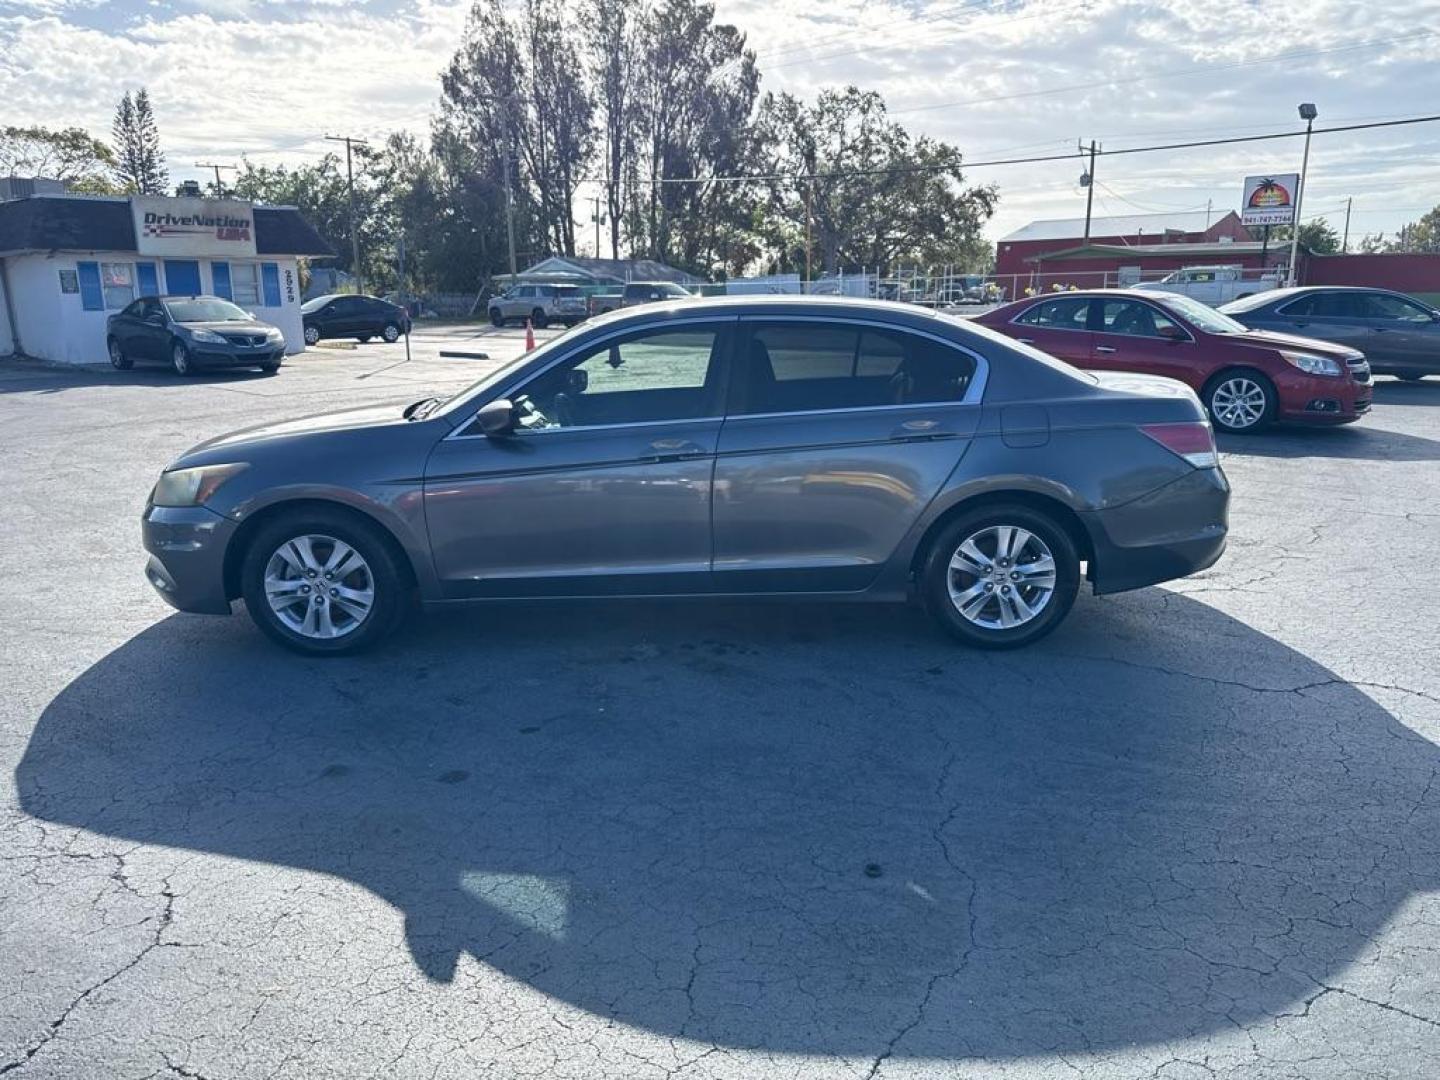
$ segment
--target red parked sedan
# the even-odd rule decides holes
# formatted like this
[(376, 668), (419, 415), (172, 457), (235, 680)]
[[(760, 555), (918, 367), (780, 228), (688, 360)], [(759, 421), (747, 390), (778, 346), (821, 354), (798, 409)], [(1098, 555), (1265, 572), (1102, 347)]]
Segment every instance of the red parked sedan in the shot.
[(1235, 320), (1189, 297), (1124, 290), (1094, 290), (1042, 295), (1004, 305), (978, 317), (976, 321), (1081, 368), (1138, 372), (1171, 377), (1190, 385), (1202, 399), (1216, 427), (1229, 432), (1254, 432), (1277, 420), (1331, 424), (1353, 422), (1371, 408), (1370, 368), (1362, 352), (1304, 337), (1250, 330)]

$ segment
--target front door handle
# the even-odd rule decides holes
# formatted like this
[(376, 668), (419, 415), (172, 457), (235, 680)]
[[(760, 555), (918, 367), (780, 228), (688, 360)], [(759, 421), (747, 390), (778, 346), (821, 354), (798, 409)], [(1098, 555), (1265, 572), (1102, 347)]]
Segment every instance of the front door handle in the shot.
[(1097, 353), (1112, 354), (1117, 352), (1117, 348), (1103, 345), (1098, 345), (1094, 348)]
[(956, 432), (942, 428), (939, 420), (930, 419), (916, 419), (905, 422), (891, 433), (890, 440), (896, 442), (919, 442), (940, 440), (956, 437)]
[(1388, 332), (1388, 329), (1384, 327), (1380, 327), (1371, 327), (1371, 332), (1376, 333), (1383, 333)]
[(654, 462), (672, 462), (705, 457), (709, 456), (709, 452), (703, 447), (691, 440), (679, 438), (668, 438), (654, 440), (650, 445), (651, 454), (645, 459)]

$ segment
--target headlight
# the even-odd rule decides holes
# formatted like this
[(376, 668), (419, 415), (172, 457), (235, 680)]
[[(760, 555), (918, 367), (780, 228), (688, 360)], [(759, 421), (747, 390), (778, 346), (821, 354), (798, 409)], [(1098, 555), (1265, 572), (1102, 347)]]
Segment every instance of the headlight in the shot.
[(175, 470), (163, 473), (157, 482), (151, 496), (151, 504), (164, 507), (190, 507), (204, 504), (222, 484), (248, 467), (247, 463), (234, 463)]
[(1291, 365), (1309, 374), (1329, 376), (1338, 376), (1344, 374), (1343, 369), (1339, 361), (1335, 359), (1302, 352), (1296, 352), (1281, 350), (1280, 355)]
[(193, 340), (201, 342), (225, 344), (225, 338), (217, 332), (203, 328), (190, 331)]
[(275, 328), (270, 328), (266, 334), (267, 339), (271, 341), (278, 341), (283, 340), (283, 335), (281, 331)]

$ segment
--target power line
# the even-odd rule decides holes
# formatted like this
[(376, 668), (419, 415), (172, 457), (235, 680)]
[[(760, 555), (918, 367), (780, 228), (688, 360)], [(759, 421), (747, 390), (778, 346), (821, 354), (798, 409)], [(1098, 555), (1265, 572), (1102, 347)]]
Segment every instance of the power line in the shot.
[[(964, 162), (954, 165), (920, 165), (885, 168), (841, 170), (807, 173), (803, 172), (738, 174), (680, 178), (620, 179), (614, 182), (640, 187), (673, 184), (736, 182), (767, 180), (800, 180), (835, 179), (852, 176), (897, 175), (932, 172), (945, 172), (956, 167), (967, 169), (1076, 160), (1075, 152), (1068, 153)], [(1106, 157), (1268, 141), (1305, 136), (1304, 129), (1253, 135), (1122, 148), (1097, 151), (1097, 157)], [(1394, 120), (1316, 128), (1313, 133), (1317, 135), (1386, 128), (1440, 121), (1440, 114)]]
[(1413, 34), (1321, 49), (1300, 50), (1218, 65), (1208, 65), (1164, 73), (1094, 81), (1019, 93), (935, 103), (888, 110), (893, 114), (911, 113), (938, 109), (1004, 102), (1083, 90), (1125, 85), (1227, 71), (1290, 60), (1355, 51), (1386, 45), (1434, 37), (1438, 31), (1428, 29)]

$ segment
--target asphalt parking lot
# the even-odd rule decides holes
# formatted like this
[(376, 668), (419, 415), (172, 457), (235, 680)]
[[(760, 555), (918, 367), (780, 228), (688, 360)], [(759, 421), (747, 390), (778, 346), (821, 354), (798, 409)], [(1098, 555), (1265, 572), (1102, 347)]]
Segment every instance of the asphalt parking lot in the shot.
[[(202, 437), (265, 420), (458, 388), (520, 350), (523, 330), (420, 329), (407, 364), (403, 345), (311, 350), (271, 377), (0, 365), (0, 457), (5, 485), (0, 634), (0, 1073), (26, 1078), (699, 1077), (1432, 1077), (1440, 1073), (1440, 519), (1440, 383), (1378, 382), (1372, 415), (1344, 430), (1286, 430), (1221, 444), (1234, 493), (1231, 548), (1215, 568), (1189, 580), (1113, 597), (1082, 596), (1065, 626), (1031, 650), (993, 656), (957, 649), (918, 610), (862, 607), (662, 604), (480, 609), (419, 619), (397, 643), (358, 659), (306, 660), (270, 647), (244, 618), (173, 615), (143, 581), (138, 516), (160, 467)], [(440, 359), (440, 348), (490, 351), (493, 360)]]

